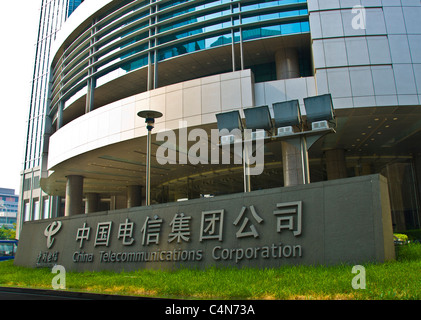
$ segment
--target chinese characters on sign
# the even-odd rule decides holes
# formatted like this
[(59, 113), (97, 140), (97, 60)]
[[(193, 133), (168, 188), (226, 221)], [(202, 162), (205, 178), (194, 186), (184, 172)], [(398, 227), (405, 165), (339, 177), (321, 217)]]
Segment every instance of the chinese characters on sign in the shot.
[(135, 240), (134, 241), (133, 234), (134, 228), (134, 224), (133, 222), (129, 222), (129, 219), (126, 219), (125, 223), (120, 224), (119, 228), (119, 232), (118, 239), (123, 238), (123, 245), (125, 246), (129, 246), (133, 244)]
[(202, 212), (201, 222), (200, 237), (200, 243), (204, 240), (215, 239), (222, 241), (223, 235), (224, 210), (218, 210), (216, 211), (210, 211)]
[(112, 224), (112, 222), (101, 222), (103, 223), (98, 223), (95, 241), (95, 247), (100, 246), (107, 246), (108, 248), (109, 243), (110, 235)]
[(83, 241), (86, 240), (88, 241), (89, 239), (90, 232), (90, 228), (87, 227), (85, 222), (82, 228), (80, 228), (77, 230), (76, 241), (80, 241), (80, 248), (84, 247), (83, 246)]
[[(282, 232), (283, 229), (293, 231), (294, 236), (298, 236), (301, 235), (302, 227), (302, 205), (301, 201), (297, 202), (283, 203), (278, 203), (277, 206), (278, 210), (274, 211), (274, 215), (277, 216), (277, 232)], [(286, 224), (282, 223), (286, 222)]]
[[(245, 232), (244, 229), (246, 228), (247, 224), (250, 220), (246, 217), (243, 221), (239, 230), (237, 231), (236, 236), (238, 238), (249, 237), (253, 236), (254, 238), (258, 238), (259, 236), (255, 226), (252, 224), (250, 227), (250, 231)], [(250, 205), (250, 210), (254, 219), (255, 219), (258, 224), (262, 223), (263, 219), (258, 215), (253, 205), (251, 207)], [(240, 221), (243, 217), (247, 209), (247, 207), (243, 207), (239, 215), (235, 221), (234, 220), (234, 225), (238, 226), (238, 225)]]
[(142, 245), (148, 245), (152, 243), (159, 244), (159, 236), (163, 220), (158, 217), (159, 216), (154, 216), (154, 219), (147, 217), (142, 229), (143, 234)]
[[(276, 206), (277, 209), (273, 211), (273, 221), (269, 222), (274, 226), (274, 231), (281, 233), (289, 231), (296, 237), (300, 236), (302, 232), (302, 201), (297, 202), (279, 203)], [(259, 215), (258, 211), (254, 205), (242, 207), (232, 224), (237, 228), (235, 235), (236, 239), (249, 238), (259, 238), (259, 225), (264, 224), (264, 219)], [(205, 211), (201, 213), (200, 220), (199, 241), (216, 240), (222, 242), (224, 237), (225, 209)], [(192, 216), (188, 216), (183, 213), (176, 213), (169, 223), (169, 226), (171, 231), (168, 235), (167, 243), (190, 243), (192, 233), (191, 226)], [(153, 218), (147, 216), (141, 229), (142, 237), (141, 242), (141, 246), (160, 245), (162, 227), (165, 221), (156, 214)], [(94, 242), (95, 247), (103, 246), (108, 247), (111, 241), (113, 225), (112, 221), (98, 223), (96, 227), (96, 232)], [(135, 227), (135, 223), (126, 218), (124, 222), (119, 224), (118, 231), (117, 240), (121, 241), (123, 246), (132, 246), (135, 242), (134, 231)], [(90, 240), (91, 229), (85, 221), (82, 227), (78, 228), (76, 234), (76, 241), (80, 242), (79, 247), (82, 249), (86, 241)]]
[(180, 213), (182, 214), (176, 214), (170, 224), (172, 228), (172, 232), (170, 233), (168, 242), (170, 243), (177, 239), (177, 243), (182, 243), (182, 239), (185, 243), (190, 241), (190, 227), (189, 225), (191, 218), (190, 216), (185, 216), (184, 213)]

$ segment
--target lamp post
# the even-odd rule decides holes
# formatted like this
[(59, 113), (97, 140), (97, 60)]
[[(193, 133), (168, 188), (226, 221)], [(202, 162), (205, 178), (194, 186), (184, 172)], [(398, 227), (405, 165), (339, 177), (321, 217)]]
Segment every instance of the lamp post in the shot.
[(147, 151), (146, 174), (146, 206), (150, 206), (150, 173), (151, 151), (151, 132), (154, 127), (155, 121), (155, 119), (162, 117), (164, 115), (160, 112), (151, 110), (145, 110), (144, 111), (140, 111), (137, 115), (142, 118), (144, 118), (147, 125), (146, 127), (148, 131), (147, 140)]

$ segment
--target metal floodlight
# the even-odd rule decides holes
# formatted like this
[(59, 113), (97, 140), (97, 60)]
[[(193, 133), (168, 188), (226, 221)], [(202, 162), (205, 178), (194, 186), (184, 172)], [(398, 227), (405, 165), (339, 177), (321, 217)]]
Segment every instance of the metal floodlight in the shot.
[(266, 106), (255, 107), (244, 109), (245, 118), (246, 122), (246, 126), (248, 129), (257, 130), (262, 129), (268, 131), (272, 130), (272, 122), (268, 106), (264, 105)]
[(312, 97), (304, 98), (304, 102), (307, 115), (307, 121), (310, 123), (321, 121), (328, 121), (334, 119), (334, 111), (331, 94), (321, 95)]
[(290, 126), (299, 126), (302, 121), (300, 109), (299, 102), (298, 100), (292, 100), (290, 101), (281, 102), (277, 103), (274, 103), (273, 106), (275, 125), (278, 128)]
[(220, 131), (224, 129), (231, 131), (234, 129), (238, 129), (243, 130), (243, 128), (240, 115), (238, 110), (234, 111), (216, 114), (217, 121), (217, 125), (219, 130)]

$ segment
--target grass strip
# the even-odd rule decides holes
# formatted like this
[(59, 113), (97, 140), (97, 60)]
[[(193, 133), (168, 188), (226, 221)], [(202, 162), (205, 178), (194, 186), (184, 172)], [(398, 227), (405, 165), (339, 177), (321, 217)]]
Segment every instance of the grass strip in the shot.
[[(421, 244), (411, 244), (398, 247), (397, 260), (380, 264), (374, 263), (364, 265), (366, 272), (366, 289), (352, 289), (352, 279), (357, 275), (352, 273), (352, 265), (327, 266), (285, 266), (277, 268), (264, 269), (244, 268), (210, 268), (205, 270), (185, 269), (180, 269), (172, 271), (150, 270), (142, 270), (116, 273), (107, 271), (95, 272), (66, 272), (66, 284), (67, 290), (85, 292), (185, 299), (289, 299), (319, 299), (323, 300), (338, 299), (366, 300), (421, 299)], [(51, 269), (35, 269), (14, 266), (12, 261), (0, 262), (0, 286), (46, 289), (52, 289), (52, 280), (55, 275), (51, 273)]]

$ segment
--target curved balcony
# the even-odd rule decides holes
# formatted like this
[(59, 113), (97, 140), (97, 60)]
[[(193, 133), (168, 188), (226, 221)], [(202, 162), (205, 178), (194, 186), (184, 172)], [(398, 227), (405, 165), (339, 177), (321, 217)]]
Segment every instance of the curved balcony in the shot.
[[(308, 35), (309, 30), (307, 2), (303, 0), (273, 1), (240, 1), (220, 0), (216, 1), (162, 1), (151, 3), (147, 1), (125, 1), (123, 6), (120, 1), (110, 1), (101, 8), (92, 8), (92, 12), (88, 14), (83, 9), (84, 17), (77, 17), (78, 13), (74, 13), (72, 31), (68, 28), (60, 43), (55, 45), (51, 75), (50, 116), (58, 128), (89, 111), (113, 102), (148, 90), (191, 79), (240, 69), (239, 58), (235, 61), (239, 45), (265, 38), (282, 38), (287, 35), (298, 34)], [(196, 61), (207, 60), (203, 64), (208, 67), (199, 66), (197, 70), (178, 68), (179, 63), (192, 64), (187, 59), (182, 58), (191, 53)], [(95, 88), (95, 97), (88, 108), (86, 101), (92, 93)], [(92, 5), (89, 0), (81, 5)], [(216, 62), (210, 63), (210, 54)], [(280, 39), (277, 45), (282, 46)], [(204, 53), (211, 50), (212, 54)]]

